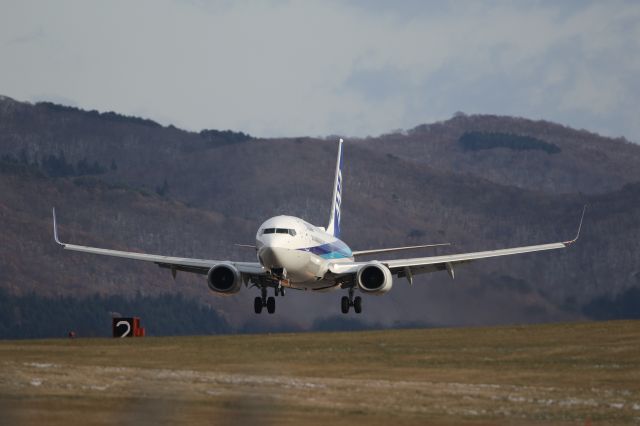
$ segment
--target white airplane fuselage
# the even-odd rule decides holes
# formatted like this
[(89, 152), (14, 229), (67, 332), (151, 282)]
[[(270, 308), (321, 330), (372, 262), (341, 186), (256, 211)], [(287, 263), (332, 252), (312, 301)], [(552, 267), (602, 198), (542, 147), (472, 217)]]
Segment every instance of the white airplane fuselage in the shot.
[(256, 244), (258, 260), (265, 269), (281, 273), (283, 277), (282, 286), (300, 289), (329, 289), (335, 287), (335, 282), (324, 279), (328, 269), (329, 262), (352, 262), (354, 258), (351, 249), (339, 239), (325, 232), (324, 228), (317, 227), (299, 218), (290, 216), (276, 216), (265, 221), (260, 227), (256, 236)]

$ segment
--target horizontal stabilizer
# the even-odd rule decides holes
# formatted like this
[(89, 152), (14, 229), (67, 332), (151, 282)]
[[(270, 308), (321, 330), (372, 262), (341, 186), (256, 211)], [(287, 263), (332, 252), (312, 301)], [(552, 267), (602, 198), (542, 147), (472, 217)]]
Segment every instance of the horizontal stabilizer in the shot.
[(371, 250), (353, 251), (353, 256), (358, 256), (371, 254), (400, 251), (416, 249), (432, 247), (445, 246), (450, 246), (452, 243), (439, 243), (437, 244), (432, 244), (422, 245), (410, 246), (391, 248), (375, 249)]
[(256, 249), (257, 251), (257, 246), (255, 245), (243, 244), (239, 244), (237, 243), (233, 246), (244, 248)]

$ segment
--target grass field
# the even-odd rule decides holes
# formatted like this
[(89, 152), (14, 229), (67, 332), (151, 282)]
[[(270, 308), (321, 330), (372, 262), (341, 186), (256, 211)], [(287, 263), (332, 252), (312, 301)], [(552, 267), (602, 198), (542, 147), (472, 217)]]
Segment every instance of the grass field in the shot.
[(173, 424), (180, 422), (207, 424), (365, 424), (369, 425), (442, 424), (640, 424), (640, 321), (622, 321), (528, 326), (452, 329), (396, 330), (388, 331), (127, 339), (85, 339), (0, 342), (0, 424)]

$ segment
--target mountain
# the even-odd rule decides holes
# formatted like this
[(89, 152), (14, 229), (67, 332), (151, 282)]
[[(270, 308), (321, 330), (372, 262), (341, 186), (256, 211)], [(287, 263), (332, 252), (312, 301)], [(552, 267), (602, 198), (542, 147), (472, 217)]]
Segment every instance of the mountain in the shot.
[[(255, 260), (255, 253), (234, 243), (252, 244), (261, 221), (278, 214), (291, 214), (323, 226), (328, 218), (336, 145), (336, 140), (307, 138), (261, 139), (240, 132), (209, 130), (189, 132), (144, 119), (43, 103), (31, 104), (0, 98), (0, 218), (5, 229), (0, 235), (0, 287), (13, 294), (86, 297), (95, 293), (124, 295), (178, 293), (210, 307), (236, 327), (304, 329), (339, 315), (339, 292), (319, 295), (290, 291), (272, 316), (252, 314), (251, 304), (256, 289), (244, 289), (235, 297), (219, 298), (210, 293), (203, 277), (179, 273), (175, 283), (168, 272), (151, 265), (61, 251), (52, 240), (51, 207), (57, 206), (61, 238), (75, 243), (200, 258)], [(395, 280), (393, 291), (383, 297), (366, 297), (360, 321), (379, 324), (485, 324), (582, 319), (595, 301), (609, 299), (640, 286), (640, 265), (637, 254), (640, 222), (640, 146), (549, 123), (510, 117), (458, 115), (450, 120), (373, 138), (346, 140), (344, 157), (343, 238), (354, 249), (449, 241), (455, 245), (437, 253), (487, 249), (573, 239), (583, 204), (589, 204), (579, 244), (560, 252), (533, 254), (479, 262), (457, 269), (454, 282), (445, 273), (420, 276), (411, 288), (405, 280)], [(433, 249), (411, 253), (416, 256), (434, 254)]]
[[(638, 146), (623, 139), (606, 138), (583, 130), (577, 130), (545, 121), (533, 121), (522, 118), (481, 115), (469, 116), (460, 113), (446, 122), (418, 126), (406, 132), (386, 135), (360, 141), (371, 147), (396, 153), (400, 158), (428, 165), (442, 171), (469, 174), (502, 184), (506, 183), (520, 188), (551, 193), (569, 193), (582, 192), (587, 194), (602, 193), (618, 189), (626, 183), (638, 181), (640, 157)], [(497, 135), (507, 136), (501, 139)]]

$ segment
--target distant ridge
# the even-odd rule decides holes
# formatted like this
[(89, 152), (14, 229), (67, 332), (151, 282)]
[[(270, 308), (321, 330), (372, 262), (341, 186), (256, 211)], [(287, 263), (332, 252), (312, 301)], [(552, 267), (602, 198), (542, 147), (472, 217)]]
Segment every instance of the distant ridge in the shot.
[[(607, 317), (600, 308), (617, 304), (616, 294), (638, 294), (630, 289), (640, 287), (637, 244), (640, 239), (640, 146), (543, 121), (487, 115), (457, 116), (443, 122), (421, 125), (407, 131), (368, 138), (345, 138), (342, 217), (344, 238), (355, 249), (451, 241), (457, 251), (547, 242), (572, 236), (583, 204), (589, 204), (580, 243), (558, 256), (544, 255), (472, 264), (459, 269), (452, 283), (446, 273), (419, 277), (413, 287), (397, 279), (388, 298), (367, 300), (375, 316), (364, 318), (371, 323), (485, 324), (573, 320), (592, 315), (583, 309), (595, 300), (599, 317)], [(248, 315), (255, 289), (245, 289), (235, 298), (218, 299), (211, 295), (202, 279), (179, 273), (175, 284), (169, 273), (153, 266), (64, 253), (52, 242), (50, 212), (53, 204), (59, 209), (60, 231), (69, 241), (188, 257), (254, 259), (254, 253), (233, 245), (253, 242), (258, 225), (267, 218), (285, 212), (321, 225), (331, 200), (335, 141), (315, 138), (259, 139), (245, 133), (221, 130), (186, 131), (143, 118), (95, 112), (47, 103), (30, 104), (0, 97), (0, 203), (0, 286), (11, 294), (55, 296), (121, 295), (179, 293), (215, 309), (236, 329), (251, 328), (253, 317)], [(307, 329), (336, 311), (338, 294), (314, 298), (294, 292), (270, 321), (296, 329)], [(465, 149), (459, 140), (471, 132), (507, 135), (488, 149)], [(513, 149), (529, 137), (560, 150), (552, 154), (540, 149)]]

